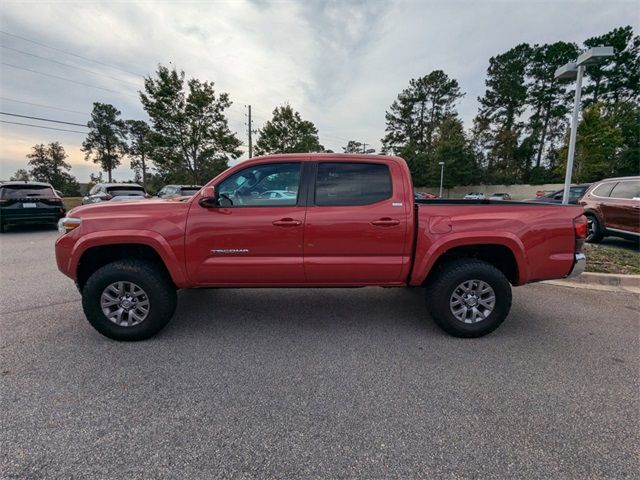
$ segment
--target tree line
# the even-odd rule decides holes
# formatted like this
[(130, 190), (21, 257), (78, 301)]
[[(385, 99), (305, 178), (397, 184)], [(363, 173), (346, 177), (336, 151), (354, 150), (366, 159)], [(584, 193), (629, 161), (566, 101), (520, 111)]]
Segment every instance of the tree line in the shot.
[[(600, 45), (612, 45), (616, 53), (606, 63), (587, 67), (582, 100), (583, 113), (578, 128), (574, 177), (575, 182), (593, 181), (608, 176), (639, 174), (640, 167), (640, 39), (629, 25), (585, 40), (581, 46), (568, 42), (534, 45), (523, 43), (489, 59), (484, 96), (478, 98), (479, 108), (471, 129), (466, 130), (455, 107), (465, 94), (456, 80), (440, 69), (411, 80), (389, 107), (385, 116), (386, 125), (380, 153), (397, 154), (407, 160), (417, 186), (439, 185), (440, 161), (446, 165), (445, 186), (498, 183), (504, 184), (557, 182), (563, 179), (567, 153), (569, 116), (573, 103), (574, 83), (554, 79), (555, 69), (578, 57), (581, 50)], [(202, 184), (228, 167), (228, 162), (241, 156), (243, 143), (229, 127), (226, 112), (232, 104), (229, 94), (216, 92), (214, 83), (186, 77), (183, 71), (160, 65), (154, 75), (145, 78), (139, 100), (150, 121), (122, 120), (120, 111), (111, 104), (94, 103), (87, 136), (81, 145), (86, 159), (98, 164), (111, 182), (113, 171), (128, 157), (134, 178), (154, 192), (166, 183)], [(259, 129), (255, 154), (319, 152), (327, 151), (320, 142), (318, 129), (286, 103), (275, 108), (270, 119)], [(28, 156), (30, 171), (20, 170), (15, 175), (48, 181), (65, 193), (77, 189), (77, 181), (68, 173), (69, 167), (63, 147), (55, 142), (48, 145), (36, 145)], [(341, 149), (348, 153), (376, 153), (361, 142), (351, 140)], [(92, 175), (92, 181), (103, 178)]]

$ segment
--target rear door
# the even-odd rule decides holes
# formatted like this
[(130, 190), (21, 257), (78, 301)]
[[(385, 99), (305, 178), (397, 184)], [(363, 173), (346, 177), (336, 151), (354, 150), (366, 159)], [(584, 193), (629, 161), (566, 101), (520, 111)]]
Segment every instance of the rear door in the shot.
[(606, 228), (614, 233), (617, 231), (640, 234), (640, 180), (621, 180), (612, 189), (608, 199), (601, 204), (602, 213)]
[[(303, 250), (303, 234), (306, 206), (306, 195), (300, 192), (302, 176), (302, 162), (288, 161), (280, 163), (270, 163), (252, 165), (224, 179), (215, 187), (219, 206), (215, 208), (204, 208), (194, 201), (190, 207), (186, 229), (185, 248), (189, 278), (199, 285), (287, 285), (304, 283)], [(265, 198), (260, 195), (269, 190), (286, 190), (298, 193), (286, 198)]]
[(403, 203), (405, 195), (401, 182), (393, 183), (392, 178), (402, 178), (400, 167), (394, 162), (377, 162), (373, 159), (369, 162), (319, 162), (311, 190), (305, 225), (304, 236), (305, 275), (308, 283), (344, 285), (355, 284), (391, 284), (400, 282), (403, 263), (409, 261), (405, 248), (409, 206)]

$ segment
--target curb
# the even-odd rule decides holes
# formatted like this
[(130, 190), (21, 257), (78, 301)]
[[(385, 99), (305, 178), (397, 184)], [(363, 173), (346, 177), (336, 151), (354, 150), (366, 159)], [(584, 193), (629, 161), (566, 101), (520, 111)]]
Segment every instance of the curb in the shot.
[(635, 293), (640, 293), (640, 275), (631, 275), (613, 274), (586, 272), (578, 276), (570, 279), (562, 280), (555, 280), (543, 282), (545, 283), (570, 287), (612, 291), (623, 291)]

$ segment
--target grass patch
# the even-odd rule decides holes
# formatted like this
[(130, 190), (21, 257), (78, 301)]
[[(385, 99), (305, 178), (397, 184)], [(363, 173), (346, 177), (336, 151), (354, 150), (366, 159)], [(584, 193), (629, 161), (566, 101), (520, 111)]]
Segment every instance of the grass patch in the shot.
[(82, 197), (64, 197), (63, 200), (64, 205), (67, 211), (80, 205), (81, 205), (81, 203)]
[(591, 272), (620, 274), (640, 274), (640, 251), (634, 251), (602, 245), (592, 244), (585, 244), (583, 250), (587, 258), (586, 272)]

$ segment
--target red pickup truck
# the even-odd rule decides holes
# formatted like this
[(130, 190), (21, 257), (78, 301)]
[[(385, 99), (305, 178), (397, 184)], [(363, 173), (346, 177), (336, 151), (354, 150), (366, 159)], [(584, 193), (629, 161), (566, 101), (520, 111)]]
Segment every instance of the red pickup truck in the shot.
[(536, 281), (561, 278), (581, 273), (586, 263), (581, 250), (588, 226), (581, 206), (482, 200), (415, 200), (409, 169), (402, 158), (386, 156), (325, 154), (292, 154), (249, 159), (221, 173), (192, 197), (89, 205), (73, 209), (58, 225), (62, 234), (56, 242), (57, 267), (78, 284), (87, 320), (101, 333), (116, 340), (143, 340), (164, 328), (176, 310), (176, 289), (223, 287), (425, 287), (428, 309), (434, 321), (449, 334), (462, 337), (478, 337), (493, 331), (504, 321), (511, 307), (511, 287)]

